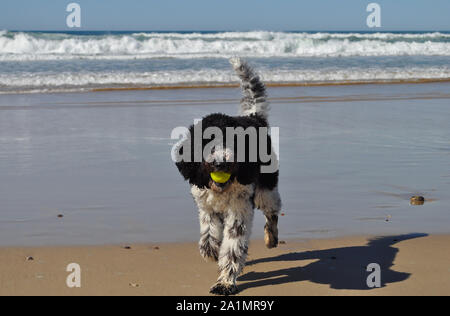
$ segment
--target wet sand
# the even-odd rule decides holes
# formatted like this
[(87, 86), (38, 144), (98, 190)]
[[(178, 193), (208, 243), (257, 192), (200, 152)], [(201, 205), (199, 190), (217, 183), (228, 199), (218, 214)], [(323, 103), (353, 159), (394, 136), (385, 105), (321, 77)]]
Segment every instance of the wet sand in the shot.
[[(372, 238), (354, 237), (330, 239), (288, 241), (275, 249), (269, 250), (265, 248), (262, 241), (252, 241), (246, 267), (238, 282), (241, 295), (249, 296), (268, 295), (450, 295), (450, 254), (448, 247), (450, 235), (439, 235), (412, 234)], [(216, 278), (217, 267), (216, 263), (206, 263), (201, 259), (195, 243), (166, 243), (160, 244), (139, 244), (108, 246), (70, 247), (0, 248), (0, 295), (158, 295), (185, 296), (209, 295), (208, 290)], [(78, 263), (81, 268), (81, 288), (68, 288), (65, 282), (70, 273), (65, 270), (69, 263)], [(381, 288), (368, 289), (366, 280), (370, 273), (365, 269), (372, 262), (381, 266)]]
[[(236, 115), (241, 91), (236, 88), (213, 88), (136, 91), (10, 95), (0, 95), (0, 246), (37, 246), (117, 244), (128, 242), (194, 242), (199, 234), (197, 212), (187, 185), (182, 179), (170, 158), (170, 150), (177, 140), (169, 139), (174, 127), (188, 126), (197, 118), (215, 112)], [(413, 232), (436, 233), (449, 233), (450, 219), (448, 212), (450, 185), (449, 178), (450, 132), (449, 83), (387, 84), (298, 87), (269, 87), (269, 94), (271, 103), (270, 124), (280, 128), (280, 188), (285, 216), (280, 218), (280, 237), (284, 239), (307, 238), (330, 238), (351, 235), (393, 235)], [(263, 215), (256, 211), (254, 239), (262, 238)], [(423, 206), (410, 206), (410, 198), (415, 195), (425, 196), (426, 202)]]

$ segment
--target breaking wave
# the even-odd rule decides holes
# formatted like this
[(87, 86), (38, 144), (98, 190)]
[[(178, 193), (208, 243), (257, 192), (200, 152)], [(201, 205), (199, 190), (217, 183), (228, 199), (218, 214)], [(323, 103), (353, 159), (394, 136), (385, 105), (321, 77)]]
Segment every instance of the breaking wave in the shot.
[[(224, 71), (209, 69), (197, 70), (141, 72), (121, 72), (117, 71), (107, 72), (86, 72), (36, 73), (0, 74), (0, 93), (17, 92), (43, 92), (66, 91), (78, 91), (91, 90), (97, 88), (126, 87), (188, 86), (205, 85), (215, 85), (237, 83), (235, 74), (230, 71)], [(269, 83), (299, 83), (360, 82), (384, 82), (421, 79), (450, 79), (450, 67), (445, 68), (414, 68), (406, 70), (402, 68), (380, 68), (364, 69), (360, 68), (346, 69), (294, 70), (266, 70), (261, 72), (262, 79)]]
[(126, 59), (149, 58), (225, 58), (235, 55), (256, 57), (329, 57), (370, 56), (450, 56), (450, 34), (437, 32), (432, 33), (300, 33), (255, 31), (251, 32), (194, 33), (161, 33), (89, 34), (85, 35), (61, 33), (10, 32), (5, 31), (0, 31), (0, 61), (62, 60), (67, 59)]

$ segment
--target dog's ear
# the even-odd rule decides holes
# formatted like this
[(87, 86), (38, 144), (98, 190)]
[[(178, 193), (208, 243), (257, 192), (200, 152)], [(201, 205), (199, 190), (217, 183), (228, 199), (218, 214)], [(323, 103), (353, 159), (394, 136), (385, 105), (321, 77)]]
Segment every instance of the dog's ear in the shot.
[(236, 177), (238, 182), (243, 185), (248, 185), (255, 182), (257, 180), (257, 176), (259, 172), (259, 165), (256, 163), (240, 163), (239, 166), (238, 172)]
[[(195, 185), (201, 188), (207, 187), (209, 183), (209, 179), (206, 172), (204, 171), (203, 164), (199, 162), (187, 162), (182, 160), (182, 161), (176, 163), (177, 168), (185, 180), (189, 182), (190, 184)], [(179, 152), (182, 156), (182, 147)]]
[(197, 172), (198, 166), (195, 164), (196, 163), (180, 161), (182, 162), (177, 162), (176, 165), (179, 171), (185, 180), (189, 181), (190, 179), (194, 177)]
[(183, 178), (191, 184), (203, 188), (209, 185), (209, 179), (208, 174), (204, 171), (203, 162), (194, 162), (194, 142), (190, 135), (194, 135), (194, 126), (192, 125), (189, 130), (188, 136), (179, 146), (176, 150), (177, 154), (177, 160), (176, 165)]
[(258, 185), (259, 187), (264, 189), (273, 190), (278, 184), (279, 175), (279, 171), (277, 171), (273, 173), (260, 173), (259, 178)]
[(176, 163), (177, 168), (186, 181), (193, 185), (195, 185), (200, 188), (208, 187), (209, 181), (207, 175), (204, 171), (201, 163), (191, 162), (186, 162), (182, 161)]

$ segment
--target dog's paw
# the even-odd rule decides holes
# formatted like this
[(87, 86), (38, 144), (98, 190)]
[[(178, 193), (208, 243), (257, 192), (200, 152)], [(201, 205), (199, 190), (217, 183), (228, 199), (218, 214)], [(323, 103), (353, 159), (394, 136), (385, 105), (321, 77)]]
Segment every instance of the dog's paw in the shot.
[(265, 230), (264, 239), (266, 247), (269, 249), (276, 248), (278, 245), (278, 232), (276, 228), (274, 229), (269, 229), (266, 225)]
[(238, 289), (236, 285), (234, 284), (228, 284), (219, 282), (217, 283), (211, 287), (210, 292), (212, 294), (218, 295), (222, 295), (227, 296), (236, 294), (238, 291)]
[(276, 248), (278, 245), (278, 238), (269, 238), (265, 240), (265, 244), (268, 249)]

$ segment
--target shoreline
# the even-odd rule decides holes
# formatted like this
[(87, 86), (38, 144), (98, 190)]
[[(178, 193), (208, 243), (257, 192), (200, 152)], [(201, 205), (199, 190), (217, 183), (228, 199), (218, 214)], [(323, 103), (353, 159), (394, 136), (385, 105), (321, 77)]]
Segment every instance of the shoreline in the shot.
[[(356, 236), (327, 239), (289, 240), (272, 250), (267, 250), (261, 240), (254, 240), (250, 243), (249, 256), (243, 273), (238, 280), (239, 295), (269, 296), (300, 295), (450, 295), (450, 279), (449, 272), (450, 253), (446, 251), (450, 235), (405, 234), (396, 236)], [(217, 263), (204, 262), (198, 252), (197, 243), (153, 243), (122, 245), (53, 247), (0, 247), (0, 295), (155, 295), (182, 296), (209, 295), (208, 290), (217, 277)], [(378, 263), (381, 268), (382, 287), (370, 289), (365, 282), (369, 273), (365, 269), (369, 263)], [(65, 269), (72, 262), (81, 266), (81, 288), (68, 288), (65, 281), (70, 273)]]
[[(363, 85), (380, 84), (416, 84), (439, 83), (443, 83), (450, 82), (450, 78), (423, 78), (421, 79), (404, 79), (382, 80), (372, 80), (350, 81), (316, 82), (267, 82), (265, 85), (270, 88), (287, 87), (310, 87), (333, 86)], [(163, 90), (194, 89), (228, 88), (239, 88), (239, 84), (229, 83), (231, 84), (210, 84), (188, 85), (182, 85), (184, 84), (177, 85), (145, 86), (109, 88), (94, 88), (89, 91), (94, 92), (121, 91), (146, 90)]]
[[(104, 92), (136, 91), (169, 90), (184, 90), (207, 89), (234, 89), (239, 88), (239, 83), (211, 83), (209, 84), (181, 84), (167, 85), (143, 86), (135, 85), (137, 86), (120, 87), (78, 88), (64, 90), (38, 91), (34, 90), (24, 91), (0, 91), (0, 96), (17, 95), (50, 94), (81, 93)], [(265, 85), (269, 88), (285, 88), (308, 87), (348, 86), (379, 85), (392, 85), (425, 84), (448, 83), (450, 82), (450, 78), (423, 78), (421, 79), (405, 79), (371, 80), (345, 81), (306, 82), (267, 82)]]

